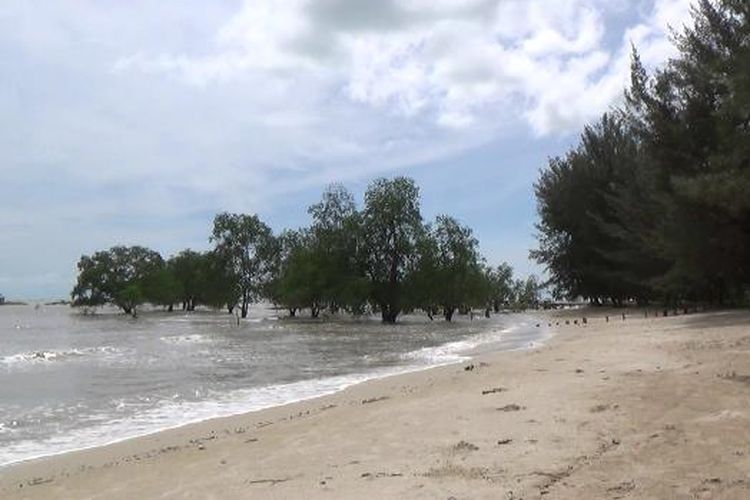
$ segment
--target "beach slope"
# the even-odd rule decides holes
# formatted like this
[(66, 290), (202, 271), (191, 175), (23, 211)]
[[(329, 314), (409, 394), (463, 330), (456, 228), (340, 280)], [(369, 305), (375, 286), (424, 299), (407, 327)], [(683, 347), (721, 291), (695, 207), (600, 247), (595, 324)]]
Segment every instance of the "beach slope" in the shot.
[(0, 471), (0, 498), (90, 498), (123, 499), (140, 498), (380, 498), (597, 499), (693, 498), (750, 499), (750, 315), (742, 312), (721, 312), (648, 319), (634, 312), (625, 320), (615, 315), (606, 322), (602, 312), (589, 316), (587, 325), (565, 325), (564, 315), (547, 318), (558, 334), (544, 346), (533, 350), (482, 355), (470, 362), (368, 382), (330, 396), (253, 413), (196, 424), (106, 446), (20, 464)]

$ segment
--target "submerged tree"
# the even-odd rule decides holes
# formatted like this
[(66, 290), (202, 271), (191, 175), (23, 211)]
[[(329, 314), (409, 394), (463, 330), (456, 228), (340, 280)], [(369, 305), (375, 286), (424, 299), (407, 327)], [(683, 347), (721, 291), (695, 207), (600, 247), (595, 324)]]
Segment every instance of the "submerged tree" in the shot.
[(293, 317), (302, 309), (308, 309), (314, 318), (326, 309), (331, 315), (341, 311), (361, 315), (370, 307), (381, 314), (383, 322), (394, 323), (402, 312), (422, 308), (432, 317), (440, 310), (449, 322), (456, 310), (465, 311), (474, 306), (486, 306), (489, 297), (500, 297), (499, 288), (492, 291), (472, 231), (451, 217), (439, 215), (433, 227), (423, 226), (420, 212), (419, 191), (413, 180), (403, 177), (373, 181), (366, 191), (364, 208), (360, 213), (350, 192), (340, 185), (327, 186), (319, 202), (308, 208), (313, 224), (297, 231), (284, 231), (276, 238), (269, 227), (255, 215), (220, 213), (215, 218), (210, 240), (215, 248), (207, 252), (184, 250), (171, 257), (166, 264), (157, 252), (140, 247), (119, 247), (80, 258), (78, 281), (72, 295), (76, 305), (98, 305), (111, 303), (134, 315), (136, 306), (146, 302), (171, 309), (180, 302), (184, 311), (192, 311), (200, 305), (216, 308), (227, 307), (231, 314), (236, 306), (245, 318), (252, 302), (265, 299), (287, 308)]
[(474, 237), (470, 228), (462, 225), (452, 217), (442, 215), (437, 217), (435, 225), (427, 228), (417, 248), (419, 256), (418, 267), (414, 275), (413, 286), (416, 290), (412, 295), (418, 297), (422, 307), (432, 316), (432, 309), (439, 305), (446, 321), (451, 321), (456, 310), (463, 306), (471, 306), (482, 303), (486, 294), (485, 283), (478, 248), (478, 241)]
[(179, 302), (183, 294), (183, 289), (182, 284), (177, 278), (169, 266), (164, 266), (145, 276), (141, 285), (143, 297), (145, 301), (151, 304), (165, 307), (171, 312), (174, 304)]
[(240, 297), (236, 285), (237, 281), (230, 271), (229, 266), (216, 252), (198, 252), (187, 249), (170, 258), (167, 265), (178, 284), (179, 296), (174, 302), (181, 302), (183, 311), (194, 311), (198, 304), (215, 308), (229, 307), (230, 313)]
[(188, 311), (193, 311), (199, 300), (202, 285), (201, 281), (201, 277), (204, 260), (204, 255), (199, 252), (187, 249), (168, 259), (167, 266), (180, 284), (180, 296), (177, 301), (182, 302), (182, 309)]
[(490, 267), (485, 269), (485, 273), (487, 286), (487, 307), (497, 313), (502, 308), (507, 306), (511, 303), (513, 296), (513, 269), (508, 263), (503, 263), (494, 268)]
[(147, 281), (155, 274), (164, 268), (164, 262), (159, 253), (141, 246), (115, 246), (108, 250), (96, 252), (91, 256), (82, 255), (78, 263), (78, 275), (77, 282), (71, 294), (73, 306), (96, 306), (111, 304), (121, 309), (127, 314), (135, 315), (136, 307), (148, 299)]
[(369, 185), (365, 195), (365, 205), (362, 217), (362, 261), (369, 281), (371, 300), (379, 307), (383, 322), (394, 323), (408, 300), (404, 295), (406, 288), (404, 284), (411, 276), (417, 262), (416, 249), (418, 240), (423, 230), (418, 188), (412, 179), (404, 177), (397, 177), (391, 180), (382, 178), (376, 180)]
[(276, 303), (282, 304), (288, 309), (291, 316), (296, 316), (296, 312), (301, 309), (309, 309), (312, 317), (317, 317), (324, 302), (325, 286), (326, 279), (323, 268), (319, 264), (319, 255), (312, 246), (310, 242), (311, 238), (309, 231), (286, 231), (279, 236), (278, 245), (281, 251), (279, 256), (278, 263), (270, 289), (270, 299)]
[(324, 275), (320, 282), (322, 299), (331, 312), (335, 312), (342, 307), (354, 312), (360, 311), (367, 298), (367, 289), (358, 257), (361, 244), (361, 218), (351, 193), (339, 184), (332, 184), (324, 190), (321, 201), (311, 206), (308, 211), (313, 220), (310, 230), (309, 246), (313, 250), (314, 259)]
[(228, 285), (238, 290), (241, 317), (246, 319), (250, 304), (264, 295), (272, 279), (276, 255), (276, 244), (270, 228), (255, 215), (221, 213), (215, 217), (211, 240), (215, 245), (215, 253), (226, 266), (226, 275), (234, 281)]

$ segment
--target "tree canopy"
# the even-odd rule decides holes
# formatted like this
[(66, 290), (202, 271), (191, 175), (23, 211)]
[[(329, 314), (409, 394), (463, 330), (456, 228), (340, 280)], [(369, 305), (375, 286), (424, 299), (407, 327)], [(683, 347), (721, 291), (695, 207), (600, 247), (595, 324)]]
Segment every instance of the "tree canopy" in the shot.
[(698, 301), (722, 304), (746, 301), (750, 279), (750, 175), (750, 4), (739, 0), (701, 1), (693, 8), (693, 24), (673, 36), (679, 55), (649, 75), (634, 48), (630, 81), (624, 105), (603, 116), (597, 124), (585, 127), (579, 145), (564, 156), (552, 159), (535, 186), (539, 215), (539, 246), (530, 255), (549, 270), (550, 282), (560, 296), (584, 296), (595, 302), (635, 300), (643, 303), (656, 300), (671, 303)]
[(249, 305), (264, 295), (271, 281), (277, 255), (276, 244), (270, 228), (256, 215), (221, 213), (215, 217), (211, 239), (216, 245), (215, 252), (226, 265), (226, 274), (231, 281), (231, 286), (239, 292), (239, 305), (242, 318), (247, 317)]
[(324, 189), (320, 201), (307, 208), (312, 222), (309, 226), (276, 234), (255, 214), (220, 213), (215, 218), (209, 241), (213, 244), (213, 250), (202, 252), (186, 249), (165, 260), (156, 251), (141, 247), (116, 247), (80, 258), (78, 283), (73, 291), (74, 304), (94, 306), (112, 304), (133, 315), (137, 306), (145, 302), (171, 310), (175, 304), (181, 304), (184, 311), (190, 312), (200, 305), (216, 308), (238, 309), (244, 319), (252, 302), (267, 300), (288, 310), (291, 316), (304, 309), (315, 319), (324, 311), (331, 315), (343, 311), (355, 315), (377, 312), (385, 323), (395, 323), (402, 312), (422, 309), (431, 319), (440, 312), (450, 322), (457, 311), (466, 313), (473, 308), (482, 308), (486, 315), (503, 309), (535, 306), (538, 301), (538, 282), (534, 279), (514, 286), (513, 272), (508, 263), (489, 269), (479, 251), (479, 243), (472, 229), (449, 215), (439, 215), (432, 224), (424, 224), (420, 208), (419, 189), (413, 180), (405, 177), (375, 179), (365, 193), (363, 209), (359, 209), (352, 194), (341, 185), (333, 184)]

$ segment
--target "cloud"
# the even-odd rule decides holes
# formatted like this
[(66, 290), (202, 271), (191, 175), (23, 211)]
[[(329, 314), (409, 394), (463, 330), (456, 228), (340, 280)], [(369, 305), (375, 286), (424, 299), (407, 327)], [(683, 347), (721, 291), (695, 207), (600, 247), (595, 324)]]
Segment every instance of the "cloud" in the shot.
[[(127, 2), (7, 0), (0, 3), (0, 167), (4, 224), (0, 233), (0, 260), (17, 283), (35, 283), (33, 276), (59, 277), (58, 290), (68, 289), (78, 254), (116, 243), (144, 243), (166, 252), (185, 246), (205, 245), (210, 215), (220, 210), (273, 213), (281, 203), (330, 181), (357, 182), (398, 169), (455, 159), (457, 166), (479, 146), (510, 137), (528, 149), (540, 148), (539, 137), (553, 142), (574, 132), (620, 98), (627, 73), (631, 40), (639, 46), (647, 63), (656, 66), (672, 53), (666, 24), (678, 27), (687, 16), (687, 0), (381, 0), (180, 0)], [(491, 168), (538, 168), (533, 165), (502, 165), (493, 157)]]
[(216, 34), (213, 53), (195, 58), (184, 54), (136, 55), (119, 60), (115, 70), (176, 73), (189, 83), (201, 86), (227, 81), (250, 72), (312, 82), (325, 92), (336, 92), (354, 103), (366, 105), (372, 109), (410, 118), (424, 118), (444, 127), (462, 129), (478, 123), (485, 126), (501, 113), (518, 112), (538, 135), (570, 132), (600, 113), (620, 97), (627, 74), (631, 41), (644, 52), (644, 61), (656, 65), (673, 53), (668, 26), (679, 27), (689, 18), (689, 0), (657, 0), (628, 26), (618, 27), (624, 31), (619, 44), (607, 47), (602, 36), (614, 23), (611, 13), (623, 13), (627, 7), (602, 0), (560, 0), (552, 7), (547, 0), (405, 1), (297, 0), (281, 3), (268, 0), (246, 0), (240, 10)]

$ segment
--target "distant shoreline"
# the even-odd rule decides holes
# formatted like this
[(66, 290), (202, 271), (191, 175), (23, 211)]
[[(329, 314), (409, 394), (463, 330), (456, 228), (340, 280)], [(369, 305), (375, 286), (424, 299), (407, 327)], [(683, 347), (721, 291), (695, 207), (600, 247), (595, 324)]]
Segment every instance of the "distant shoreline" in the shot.
[(59, 299), (61, 300), (46, 301), (46, 302), (30, 300), (27, 301), (23, 300), (5, 300), (4, 302), (0, 302), (0, 306), (28, 306), (32, 305), (55, 306), (70, 306), (71, 302), (67, 300)]

